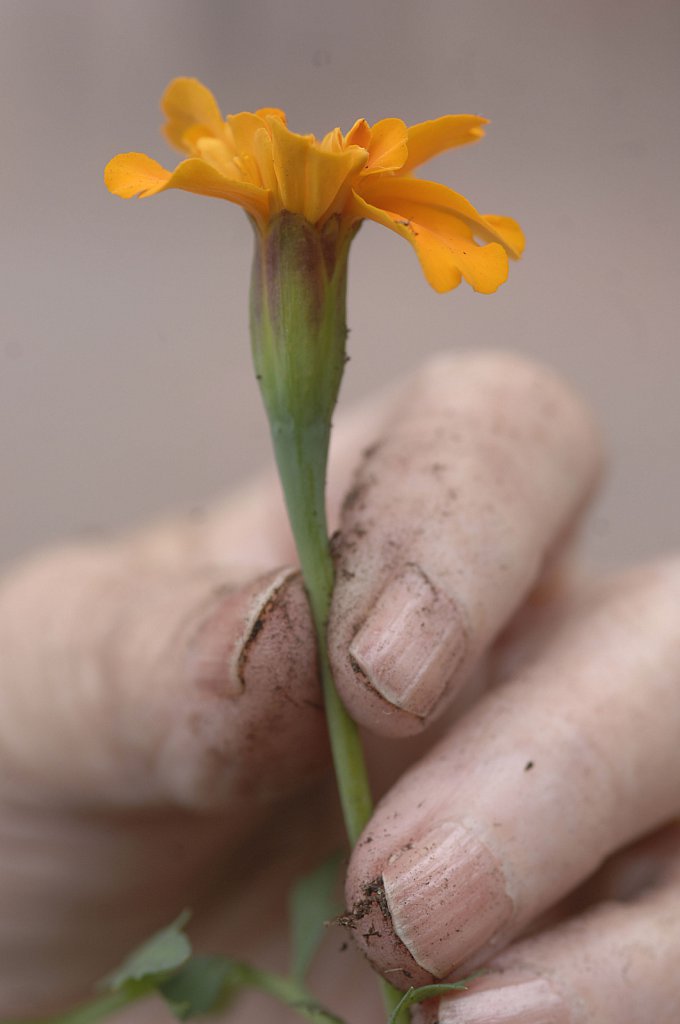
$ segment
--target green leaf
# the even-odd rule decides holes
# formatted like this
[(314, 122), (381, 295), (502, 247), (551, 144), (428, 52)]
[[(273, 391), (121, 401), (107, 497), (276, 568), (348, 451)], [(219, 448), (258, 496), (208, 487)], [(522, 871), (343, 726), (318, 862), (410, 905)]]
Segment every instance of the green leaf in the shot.
[(247, 982), (243, 969), (239, 964), (226, 958), (218, 956), (195, 956), (186, 962), (178, 971), (158, 986), (158, 990), (178, 1019), (183, 1021), (204, 1014), (223, 1009), (231, 999)]
[(341, 912), (342, 907), (338, 894), (338, 888), (342, 856), (338, 852), (307, 875), (300, 878), (292, 887), (289, 899), (292, 957), (291, 976), (298, 981), (302, 981), (305, 977), (324, 934), (326, 923)]
[(476, 972), (476, 973), (458, 982), (450, 983), (439, 983), (423, 986), (418, 988), (410, 987), (394, 1009), (387, 1024), (398, 1024), (404, 1011), (414, 1005), (429, 999), (455, 991), (467, 990), (470, 982), (484, 972)]
[(172, 924), (159, 931), (129, 955), (121, 965), (103, 980), (102, 985), (109, 990), (115, 992), (124, 989), (134, 991), (140, 984), (146, 989), (154, 986), (170, 973), (185, 963), (191, 955), (191, 945), (183, 930), (191, 915), (185, 909)]

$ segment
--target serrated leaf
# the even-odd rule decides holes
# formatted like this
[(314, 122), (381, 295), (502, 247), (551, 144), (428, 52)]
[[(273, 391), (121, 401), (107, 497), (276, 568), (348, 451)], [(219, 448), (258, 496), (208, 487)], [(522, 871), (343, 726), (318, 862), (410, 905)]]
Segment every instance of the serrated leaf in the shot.
[(172, 924), (162, 929), (131, 953), (119, 967), (104, 979), (103, 986), (114, 992), (140, 983), (160, 981), (187, 961), (191, 955), (191, 944), (182, 930), (190, 918), (189, 911), (183, 911)]
[(238, 964), (224, 957), (216, 956), (195, 956), (190, 959), (170, 978), (160, 984), (157, 988), (177, 1018), (182, 1021), (204, 1014), (223, 1009), (230, 1000), (246, 982), (242, 967)]
[(302, 981), (305, 977), (325, 931), (325, 924), (343, 910), (337, 894), (342, 857), (340, 854), (336, 854), (306, 875), (299, 879), (292, 888), (289, 901), (292, 955), (291, 975), (298, 981)]
[(423, 986), (417, 988), (411, 987), (404, 995), (392, 1012), (389, 1018), (388, 1024), (397, 1024), (403, 1011), (418, 1003), (455, 991), (466, 990), (472, 980), (484, 972), (476, 972), (476, 973), (458, 982), (450, 983), (439, 983)]

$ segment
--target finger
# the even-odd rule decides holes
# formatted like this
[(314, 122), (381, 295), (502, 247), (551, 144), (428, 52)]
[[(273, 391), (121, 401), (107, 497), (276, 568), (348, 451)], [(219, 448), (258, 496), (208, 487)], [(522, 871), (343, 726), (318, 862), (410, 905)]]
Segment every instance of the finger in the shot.
[(131, 550), (123, 545), (69, 547), (40, 558), (6, 578), (0, 590), (0, 648), (2, 655), (0, 726), (1, 796), (122, 806), (168, 803), (191, 808), (219, 807), (229, 800), (234, 820), (303, 784), (325, 761), (326, 744), (309, 612), (298, 575), (288, 568), (232, 589), (218, 571), (172, 572), (139, 564)]
[[(272, 566), (297, 564), (297, 555), (276, 470), (272, 465), (225, 498), (143, 528), (127, 540), (130, 546), (134, 545), (138, 559), (148, 564), (184, 572), (202, 568), (222, 569), (231, 581), (252, 579), (254, 573), (267, 573)], [(390, 385), (350, 410), (341, 412), (332, 433), (327, 492), (328, 516), (331, 532), (337, 528), (341, 503), (349, 486), (360, 453), (377, 433), (403, 387), (403, 381), (400, 386)]]
[(391, 736), (419, 731), (458, 692), (474, 664), (525, 598), (587, 499), (599, 472), (599, 447), (591, 420), (573, 394), (548, 371), (508, 355), (488, 355), (434, 360), (406, 391), (361, 465), (344, 506), (337, 557), (338, 578), (331, 622), (331, 645), (338, 685), (354, 718), (373, 729)]
[(680, 807), (677, 779), (680, 772), (680, 630), (680, 560), (642, 570), (605, 585), (554, 635), (552, 646), (515, 678), (483, 699), (383, 801), (351, 861), (347, 890), (355, 936), (377, 968), (403, 984), (424, 982), (487, 960), (547, 908), (575, 888), (613, 851), (672, 818)]
[(490, 973), (471, 984), (468, 991), (458, 996), (448, 996), (421, 1009), (416, 1015), (417, 1024), (528, 1024), (644, 1024), (675, 1024), (680, 1014), (680, 977), (676, 968), (680, 954), (680, 829), (676, 829), (672, 841), (672, 859), (666, 861), (664, 874), (654, 887), (633, 901), (604, 903), (568, 923), (512, 946), (489, 966)]
[[(270, 566), (295, 563), (294, 551), (275, 474), (265, 473), (223, 503), (146, 528), (114, 545), (71, 547), (36, 560), (0, 582), (0, 640), (3, 652), (2, 672), (5, 757), (18, 788), (45, 785), (56, 795), (66, 793), (142, 801), (170, 798), (192, 806), (232, 801), (238, 788), (255, 787), (255, 777), (275, 793), (305, 777), (323, 745), (314, 667), (314, 641), (299, 579), (289, 569), (272, 575)], [(335, 432), (331, 505), (336, 505), (358, 448), (374, 431), (394, 398), (389, 389), (344, 418)]]

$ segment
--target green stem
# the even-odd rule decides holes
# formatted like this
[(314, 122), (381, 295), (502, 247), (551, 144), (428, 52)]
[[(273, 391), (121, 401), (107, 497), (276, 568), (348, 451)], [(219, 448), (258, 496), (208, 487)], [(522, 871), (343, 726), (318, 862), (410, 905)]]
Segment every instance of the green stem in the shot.
[(94, 1024), (111, 1014), (142, 999), (148, 998), (153, 994), (153, 990), (148, 988), (146, 990), (139, 988), (135, 991), (119, 991), (107, 993), (86, 1004), (58, 1016), (29, 1021), (3, 1021), (3, 1024)]
[[(327, 725), (341, 806), (350, 846), (354, 847), (372, 813), (373, 806), (359, 730), (343, 706), (334, 683), (328, 649), (328, 625), (334, 582), (334, 569), (330, 551), (325, 506), (326, 471), (332, 418), (345, 365), (347, 257), (353, 231), (348, 231), (333, 217), (320, 230), (299, 216), (283, 211), (261, 235), (256, 228), (256, 244), (251, 291), (251, 337), (255, 367), (270, 425), (274, 450), (315, 627)], [(391, 991), (385, 1000), (389, 1013), (397, 1003)]]
[[(322, 422), (302, 426), (291, 418), (271, 420), (273, 445), (304, 581), (309, 598), (316, 634), (326, 717), (339, 796), (350, 847), (354, 847), (372, 813), (373, 803), (359, 731), (341, 701), (333, 678), (328, 649), (327, 628), (334, 582), (334, 568), (329, 546), (325, 502), (325, 480), (331, 426)], [(382, 980), (383, 999), (388, 1016), (393, 1013), (403, 995), (387, 982)], [(408, 1020), (408, 1010), (396, 1019), (402, 1024)]]
[(319, 662), (329, 736), (342, 811), (349, 842), (353, 847), (371, 815), (373, 806), (359, 731), (340, 700), (333, 678), (328, 651), (327, 630), (334, 580), (334, 569), (329, 547), (325, 507), (325, 473), (330, 432), (330, 426), (324, 423), (301, 425), (292, 419), (272, 421), (272, 434), (275, 453), (305, 585), (309, 598), (317, 638)]
[(241, 970), (245, 984), (264, 992), (296, 1011), (299, 1015), (315, 1024), (345, 1024), (342, 1020), (316, 1003), (304, 985), (292, 979), (244, 965)]

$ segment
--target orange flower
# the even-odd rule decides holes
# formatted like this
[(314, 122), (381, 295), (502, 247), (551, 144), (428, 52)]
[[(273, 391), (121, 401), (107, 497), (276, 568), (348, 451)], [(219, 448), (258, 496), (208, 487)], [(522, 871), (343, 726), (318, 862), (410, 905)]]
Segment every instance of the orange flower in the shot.
[(464, 278), (477, 292), (493, 293), (508, 276), (508, 257), (519, 258), (525, 242), (519, 225), (510, 218), (480, 214), (463, 196), (442, 185), (412, 177), (414, 168), (447, 149), (482, 138), (485, 119), (471, 115), (449, 115), (408, 128), (399, 118), (388, 118), (371, 125), (359, 119), (346, 135), (336, 128), (321, 139), (289, 131), (283, 111), (271, 108), (228, 116), (225, 121), (211, 92), (194, 78), (178, 78), (169, 84), (161, 104), (167, 119), (165, 134), (170, 143), (189, 156), (171, 172), (142, 153), (119, 154), (106, 166), (105, 179), (110, 192), (125, 198), (150, 196), (172, 187), (229, 200), (245, 208), (263, 235), (272, 220), (284, 211), (299, 215), (319, 229), (335, 219), (342, 235), (353, 232), (362, 219), (374, 220), (399, 234), (413, 244), (428, 282), (439, 292), (451, 290)]

